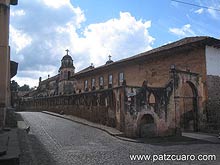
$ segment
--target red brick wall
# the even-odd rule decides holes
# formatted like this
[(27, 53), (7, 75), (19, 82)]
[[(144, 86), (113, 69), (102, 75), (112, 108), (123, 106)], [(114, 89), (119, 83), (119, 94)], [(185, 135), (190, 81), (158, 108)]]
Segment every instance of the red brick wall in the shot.
[(207, 112), (207, 116), (210, 129), (211, 129), (218, 132), (220, 129), (220, 77), (218, 76), (214, 76), (208, 75), (207, 78), (208, 95)]
[(192, 72), (199, 73), (202, 77), (202, 82), (203, 90), (201, 94), (203, 101), (205, 101), (207, 97), (206, 82), (206, 69), (205, 54), (205, 50), (202, 46), (201, 48), (197, 48), (179, 52), (178, 51), (172, 52), (171, 50), (168, 54), (163, 54), (162, 56), (149, 59), (142, 59), (138, 61), (130, 62), (125, 62), (118, 66), (112, 66), (111, 69), (107, 67), (101, 70), (95, 72), (91, 72), (84, 77), (78, 77), (77, 79), (78, 85), (78, 89), (84, 89), (84, 81), (88, 79), (88, 86), (91, 90), (91, 79), (94, 78), (96, 79), (96, 89), (99, 89), (99, 77), (102, 76), (104, 77), (104, 85), (105, 89), (108, 88), (108, 75), (111, 74), (113, 75), (113, 87), (118, 87), (118, 74), (122, 72), (124, 73), (127, 85), (132, 86), (141, 86), (144, 80), (148, 80), (148, 85), (154, 87), (161, 87), (165, 86), (168, 82), (170, 77), (170, 73), (169, 73), (171, 65), (175, 64), (177, 69), (184, 70), (188, 69)]

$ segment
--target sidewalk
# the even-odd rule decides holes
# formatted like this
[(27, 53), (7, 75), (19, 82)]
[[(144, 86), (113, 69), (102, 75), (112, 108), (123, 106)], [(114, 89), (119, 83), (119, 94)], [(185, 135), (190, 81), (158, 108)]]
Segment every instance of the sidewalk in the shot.
[(106, 132), (111, 135), (121, 140), (132, 142), (141, 143), (142, 141), (140, 140), (132, 139), (124, 137), (123, 136), (124, 134), (118, 130), (114, 128), (110, 127), (100, 124), (91, 122), (85, 119), (70, 115), (62, 115), (55, 113), (46, 111), (42, 111), (42, 113), (43, 113), (51, 115), (58, 117), (59, 117), (72, 121), (85, 125), (95, 128), (99, 129)]
[(220, 140), (217, 136), (217, 135), (203, 133), (201, 132), (193, 132), (187, 133), (189, 132), (183, 132), (182, 135), (183, 136), (195, 139), (206, 141), (214, 143), (220, 144)]
[(13, 129), (8, 130), (10, 131), (5, 131), (1, 133), (0, 134), (0, 153), (1, 151), (0, 158), (0, 164), (5, 165), (15, 165), (19, 164), (19, 156), (20, 152), (19, 147), (17, 135), (17, 129), (15, 128)]

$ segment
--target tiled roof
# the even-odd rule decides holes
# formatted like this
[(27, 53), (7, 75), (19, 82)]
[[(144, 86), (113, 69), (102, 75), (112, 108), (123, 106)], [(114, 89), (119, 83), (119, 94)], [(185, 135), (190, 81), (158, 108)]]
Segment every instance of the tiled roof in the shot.
[(41, 85), (46, 84), (48, 82), (54, 81), (54, 80), (58, 79), (59, 74), (57, 75), (56, 75), (52, 77), (46, 79), (42, 81), (41, 80)]
[(125, 63), (129, 61), (132, 61), (143, 57), (147, 57), (152, 56), (153, 58), (153, 55), (168, 51), (174, 50), (175, 49), (179, 49), (185, 47), (189, 47), (189, 48), (197, 45), (200, 46), (204, 45), (203, 46), (207, 45), (212, 46), (219, 48), (220, 48), (220, 40), (215, 38), (204, 36), (198, 36), (194, 37), (187, 37), (182, 39), (175, 42), (173, 42), (157, 48), (144, 52), (131, 57), (120, 60), (109, 64), (100, 66), (93, 69), (86, 69), (76, 73), (73, 77), (77, 76), (76, 77), (92, 71), (97, 71), (101, 69), (108, 68), (106, 67), (114, 66), (118, 64)]
[(90, 66), (88, 67), (83, 69), (78, 72), (77, 73), (77, 74), (85, 72), (95, 68), (94, 66)]

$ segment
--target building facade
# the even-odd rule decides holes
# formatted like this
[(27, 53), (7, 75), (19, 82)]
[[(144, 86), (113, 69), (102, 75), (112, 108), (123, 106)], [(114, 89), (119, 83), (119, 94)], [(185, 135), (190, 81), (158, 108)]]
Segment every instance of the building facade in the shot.
[[(67, 113), (83, 117), (96, 122), (100, 122), (115, 127), (124, 132), (128, 137), (143, 136), (160, 136), (169, 135), (183, 131), (198, 131), (210, 129), (210, 128), (218, 130), (220, 126), (219, 120), (220, 116), (219, 90), (220, 74), (219, 61), (220, 63), (220, 40), (209, 37), (189, 37), (143, 53), (142, 53), (129, 58), (114, 62), (110, 59), (103, 65), (96, 68), (92, 65), (84, 70), (75, 73), (71, 57), (67, 53), (61, 61), (61, 66), (59, 70), (59, 74), (44, 81), (40, 81), (37, 93), (39, 94), (34, 96), (28, 101), (22, 103), (24, 108), (25, 106), (36, 110), (39, 108), (58, 112), (62, 110)], [(63, 103), (67, 107), (61, 106)]]
[(9, 37), (9, 25), (10, 9), (10, 5), (17, 5), (18, 1), (16, 0), (0, 0), (0, 76), (1, 74), (0, 81), (0, 128), (1, 128), (5, 125), (6, 111), (7, 108), (10, 107), (10, 78), (14, 76), (16, 74), (17, 68), (17, 63), (13, 62), (10, 62), (10, 56)]

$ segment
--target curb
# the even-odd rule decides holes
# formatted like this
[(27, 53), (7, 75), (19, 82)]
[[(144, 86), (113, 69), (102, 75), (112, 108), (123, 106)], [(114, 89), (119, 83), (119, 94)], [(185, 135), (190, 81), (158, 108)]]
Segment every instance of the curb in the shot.
[(125, 137), (119, 136), (114, 136), (117, 138), (124, 141), (136, 143), (144, 143), (144, 141), (140, 140), (133, 139)]
[[(193, 135), (193, 133), (189, 133), (183, 132), (182, 135), (183, 136), (196, 139), (209, 142), (216, 144), (220, 144), (220, 139), (216, 136), (202, 134), (201, 137), (197, 136), (200, 134)], [(198, 137), (195, 137), (196, 136)]]
[(143, 141), (139, 140), (132, 139), (124, 137), (122, 137), (123, 133), (113, 133), (110, 131), (106, 129), (96, 126), (85, 123), (83, 121), (79, 121), (69, 118), (53, 112), (43, 111), (41, 112), (43, 113), (54, 116), (69, 120), (70, 121), (71, 121), (81, 124), (95, 128), (103, 131), (116, 138), (120, 140), (126, 141), (129, 142), (140, 143), (144, 143)]

